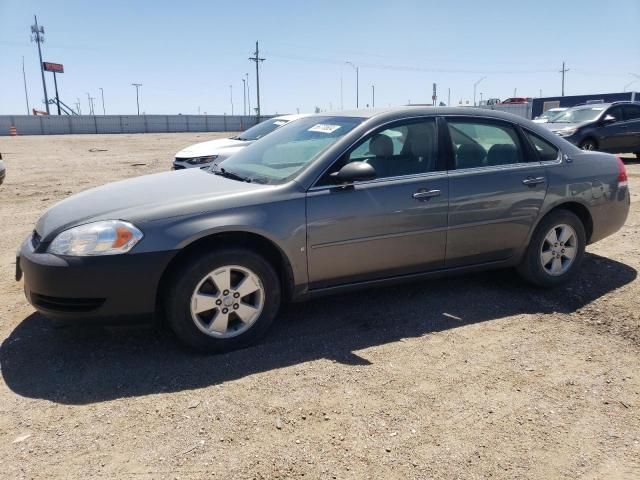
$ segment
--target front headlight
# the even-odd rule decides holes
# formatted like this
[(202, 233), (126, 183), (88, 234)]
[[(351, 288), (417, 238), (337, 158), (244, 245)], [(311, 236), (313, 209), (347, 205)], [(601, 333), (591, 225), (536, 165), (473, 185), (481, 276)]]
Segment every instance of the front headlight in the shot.
[(555, 132), (556, 134), (562, 137), (565, 137), (573, 135), (576, 131), (578, 129), (572, 128), (574, 129), (567, 129), (559, 130)]
[(130, 223), (118, 220), (108, 220), (82, 225), (62, 232), (52, 241), (47, 251), (51, 254), (73, 256), (93, 256), (122, 254), (131, 250), (143, 237), (142, 232)]
[(192, 165), (198, 165), (207, 164), (212, 162), (218, 158), (218, 156), (216, 155), (213, 155), (209, 156), (194, 157), (187, 159), (186, 162)]

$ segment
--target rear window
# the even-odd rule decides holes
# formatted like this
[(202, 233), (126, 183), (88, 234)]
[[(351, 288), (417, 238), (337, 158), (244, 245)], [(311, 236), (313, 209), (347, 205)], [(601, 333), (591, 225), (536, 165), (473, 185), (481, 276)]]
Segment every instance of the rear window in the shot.
[(543, 139), (537, 135), (530, 132), (526, 131), (526, 135), (529, 140), (536, 151), (540, 161), (552, 161), (558, 158), (559, 149), (549, 142)]

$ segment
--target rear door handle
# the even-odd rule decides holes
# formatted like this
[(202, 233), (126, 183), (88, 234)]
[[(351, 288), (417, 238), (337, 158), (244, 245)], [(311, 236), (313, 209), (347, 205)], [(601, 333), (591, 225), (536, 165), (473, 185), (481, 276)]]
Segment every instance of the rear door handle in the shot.
[(438, 196), (441, 194), (441, 190), (421, 190), (413, 194), (413, 198), (415, 199), (422, 200), (427, 200), (430, 198)]
[(525, 185), (532, 186), (546, 182), (545, 181), (545, 177), (528, 177), (521, 182)]

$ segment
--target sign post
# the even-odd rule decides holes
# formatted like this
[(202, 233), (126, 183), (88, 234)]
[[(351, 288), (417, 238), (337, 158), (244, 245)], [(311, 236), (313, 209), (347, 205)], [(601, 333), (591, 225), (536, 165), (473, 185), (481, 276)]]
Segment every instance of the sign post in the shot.
[(43, 62), (43, 67), (45, 71), (49, 71), (53, 73), (56, 100), (58, 115), (61, 115), (60, 103), (58, 91), (56, 73), (64, 73), (64, 68), (62, 64), (60, 64), (49, 62)]

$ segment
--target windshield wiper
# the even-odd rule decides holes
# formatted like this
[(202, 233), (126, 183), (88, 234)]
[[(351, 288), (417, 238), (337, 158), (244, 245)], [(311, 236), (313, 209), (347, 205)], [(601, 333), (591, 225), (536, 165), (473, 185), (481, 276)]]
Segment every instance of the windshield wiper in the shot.
[(228, 171), (223, 168), (219, 168), (219, 170), (215, 170), (213, 173), (230, 179), (251, 183), (251, 179), (235, 173), (233, 172)]

